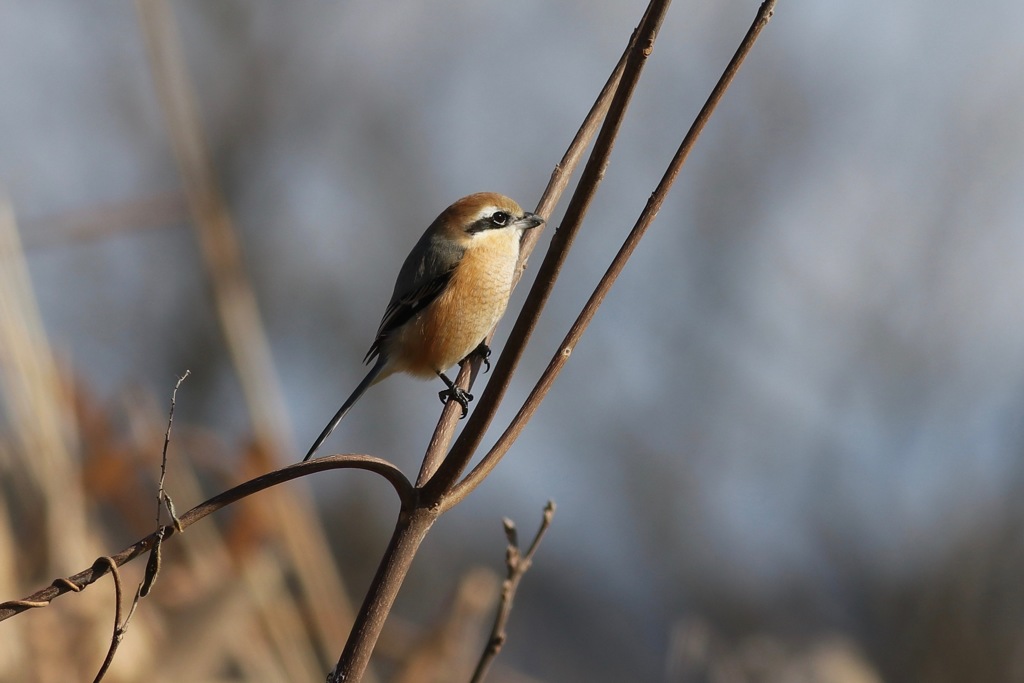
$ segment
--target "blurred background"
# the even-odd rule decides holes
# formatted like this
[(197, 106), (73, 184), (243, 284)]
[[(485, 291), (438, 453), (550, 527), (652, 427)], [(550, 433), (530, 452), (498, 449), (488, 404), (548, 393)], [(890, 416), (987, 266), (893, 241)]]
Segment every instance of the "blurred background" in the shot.
[[(373, 680), (462, 681), (486, 636), (504, 563), (503, 516), (530, 538), (549, 498), (559, 510), (518, 598), (493, 681), (839, 682), (908, 681), (1024, 681), (1024, 309), (1024, 41), (1024, 3), (994, 0), (975, 6), (920, 0), (830, 3), (784, 0), (704, 134), (660, 215), (526, 433), (486, 483), (436, 525), (417, 559), (380, 646)], [(356, 382), (401, 261), (426, 225), (453, 199), (478, 190), (501, 191), (532, 207), (643, 13), (642, 1), (246, 2), (219, 0), (125, 3), (0, 3), (0, 407), (0, 600), (19, 598), (149, 533), (169, 397), (179, 375), (192, 371), (178, 393), (167, 486), (180, 512), (232, 484), (298, 459)], [(210, 518), (167, 546), (160, 582), (136, 615), (107, 680), (319, 680), (334, 661), (395, 520), (394, 492), (366, 473), (341, 472), (304, 479)], [(757, 1), (678, 2), (671, 9), (632, 105), (600, 192), (496, 423), (512, 417), (625, 235), (756, 12)], [(89, 680), (99, 666), (110, 636), (112, 590), (108, 580), (0, 625), (0, 681)], [(435, 385), (397, 376), (370, 391), (324, 448), (385, 457), (413, 477), (439, 411)], [(511, 324), (506, 318), (494, 340), (497, 353)], [(123, 572), (137, 582), (142, 561)]]

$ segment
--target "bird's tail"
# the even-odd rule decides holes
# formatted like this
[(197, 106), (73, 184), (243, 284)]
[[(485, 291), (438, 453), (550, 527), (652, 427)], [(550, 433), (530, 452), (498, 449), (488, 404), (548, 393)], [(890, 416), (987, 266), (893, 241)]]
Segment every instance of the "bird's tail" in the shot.
[(365, 377), (351, 394), (317, 438), (302, 461), (308, 461), (335, 429), (351, 408), (368, 388), (374, 384), (386, 364), (385, 356), (379, 356), (376, 362)]

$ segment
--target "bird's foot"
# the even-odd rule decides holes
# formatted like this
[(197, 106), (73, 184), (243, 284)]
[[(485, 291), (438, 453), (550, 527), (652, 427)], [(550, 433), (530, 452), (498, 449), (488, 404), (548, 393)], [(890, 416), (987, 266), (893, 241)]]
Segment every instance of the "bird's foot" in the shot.
[(468, 405), (473, 399), (473, 395), (466, 392), (455, 385), (439, 392), (439, 398), (446, 406), (449, 400), (454, 400), (462, 407), (462, 413), (460, 419), (465, 418), (468, 413)]
[(469, 355), (467, 358), (471, 359), (475, 356), (480, 358), (485, 367), (485, 372), (489, 372), (491, 365), (489, 358), (492, 352), (488, 345), (484, 342), (481, 342)]

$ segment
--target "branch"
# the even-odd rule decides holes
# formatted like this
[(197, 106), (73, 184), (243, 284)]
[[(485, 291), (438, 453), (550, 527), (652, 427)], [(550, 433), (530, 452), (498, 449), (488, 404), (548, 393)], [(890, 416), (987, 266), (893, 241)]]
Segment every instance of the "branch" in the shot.
[[(310, 462), (294, 464), (252, 479), (217, 495), (191, 509), (180, 517), (180, 527), (182, 531), (210, 514), (239, 500), (269, 488), (315, 472), (339, 469), (361, 469), (380, 475), (392, 485), (400, 499), (403, 511), (415, 506), (416, 492), (411, 483), (397, 467), (382, 459), (366, 455), (328, 455)], [(0, 622), (29, 609), (48, 606), (53, 599), (69, 592), (79, 592), (111, 571), (107, 559), (120, 567), (153, 548), (155, 544), (178, 533), (174, 525), (166, 525), (115, 555), (99, 558), (89, 568), (69, 577), (55, 579), (51, 585), (23, 599), (0, 603)]]
[[(535, 413), (613, 284), (656, 216), (694, 144), (761, 32), (773, 15), (776, 0), (766, 0), (760, 7), (754, 21), (712, 92), (691, 126), (662, 178), (630, 233), (551, 360), (547, 368), (514, 418), (490, 451), (442, 503), (442, 511), (449, 509), (463, 500), (497, 465)], [(454, 448), (459, 448), (462, 438)]]
[(525, 555), (520, 553), (516, 529), (512, 520), (505, 518), (504, 524), (508, 545), (506, 553), (507, 577), (503, 584), (501, 599), (489, 641), (482, 654), (470, 683), (482, 683), (491, 665), (507, 639), (506, 627), (510, 616), (514, 598), (523, 577), (532, 565), (532, 561), (541, 541), (551, 524), (555, 510), (554, 501), (549, 501), (545, 507), (541, 524), (530, 546)]
[(130, 610), (122, 623), (121, 617), (122, 611), (122, 585), (118, 568), (112, 558), (105, 556), (96, 561), (107, 563), (114, 582), (115, 590), (115, 611), (113, 632), (107, 654), (93, 682), (99, 683), (105, 676), (112, 662), (117, 649), (126, 633), (128, 624), (134, 614), (139, 601), (142, 596), (142, 585), (138, 588)]
[(108, 651), (102, 664), (94, 679), (94, 683), (99, 683), (105, 675), (112, 661), (117, 648), (123, 638), (124, 631), (121, 623), (122, 601), (122, 586), (119, 572), (117, 566), (110, 557), (104, 557), (97, 560), (106, 562), (112, 575), (115, 588), (115, 609), (113, 633)]
[(167, 454), (173, 421), (177, 392), (181, 385), (190, 375), (190, 371), (186, 369), (185, 373), (178, 379), (172, 391), (168, 416), (161, 456), (160, 476), (158, 482), (157, 503), (155, 521), (157, 528), (161, 527), (162, 510), (165, 506), (170, 517), (178, 532), (183, 531), (175, 511), (173, 501), (165, 489), (165, 484), (167, 461)]

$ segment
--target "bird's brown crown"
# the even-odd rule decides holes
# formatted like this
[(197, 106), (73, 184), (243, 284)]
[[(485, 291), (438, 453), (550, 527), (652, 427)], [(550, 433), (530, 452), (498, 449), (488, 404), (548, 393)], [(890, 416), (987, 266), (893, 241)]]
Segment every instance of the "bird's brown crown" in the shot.
[(485, 216), (492, 214), (496, 211), (504, 211), (516, 218), (523, 216), (523, 210), (514, 200), (501, 194), (490, 192), (481, 192), (466, 196), (458, 200), (448, 207), (442, 214), (448, 223), (458, 225), (468, 225)]

